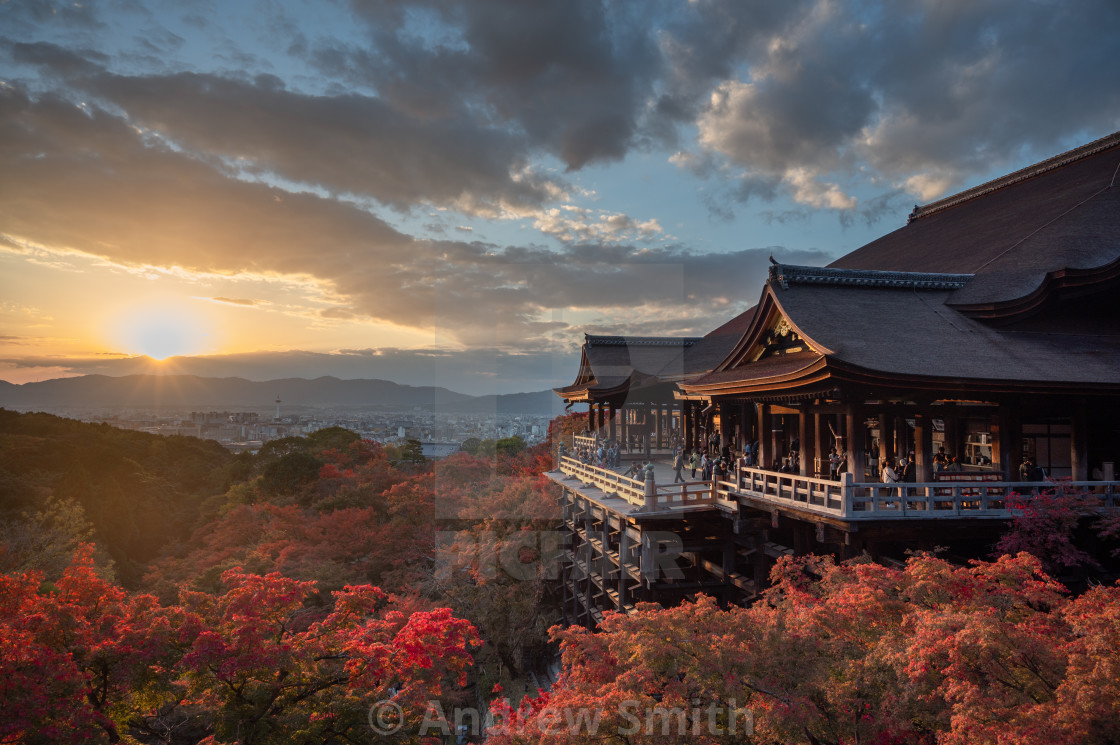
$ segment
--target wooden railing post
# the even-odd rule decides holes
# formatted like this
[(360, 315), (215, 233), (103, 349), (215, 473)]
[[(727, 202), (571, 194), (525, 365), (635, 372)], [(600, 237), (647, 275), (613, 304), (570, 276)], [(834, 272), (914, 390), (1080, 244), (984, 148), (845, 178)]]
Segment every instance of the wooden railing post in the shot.
[(656, 491), (655, 474), (653, 468), (650, 467), (645, 470), (644, 495), (644, 505), (643, 509), (647, 511), (652, 511), (656, 509)]
[(845, 472), (840, 474), (841, 508), (841, 514), (846, 517), (853, 512), (852, 506), (854, 497), (854, 478), (852, 472)]

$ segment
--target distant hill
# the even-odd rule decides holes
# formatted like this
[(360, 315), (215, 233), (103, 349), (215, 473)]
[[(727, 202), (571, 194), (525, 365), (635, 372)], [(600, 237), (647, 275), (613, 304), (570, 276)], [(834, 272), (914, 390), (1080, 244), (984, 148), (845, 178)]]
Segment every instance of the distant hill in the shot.
[(237, 410), (271, 411), (277, 397), (281, 398), (283, 411), (315, 409), (387, 410), (419, 407), (449, 413), (496, 413), (514, 415), (550, 416), (560, 411), (562, 404), (552, 391), (482, 396), (470, 396), (441, 387), (405, 385), (378, 379), (343, 380), (327, 376), (313, 379), (291, 378), (259, 382), (238, 378), (210, 378), (187, 375), (134, 375), (117, 377), (89, 375), (15, 385), (0, 380), (0, 407), (25, 411), (50, 411), (84, 409), (118, 409)]

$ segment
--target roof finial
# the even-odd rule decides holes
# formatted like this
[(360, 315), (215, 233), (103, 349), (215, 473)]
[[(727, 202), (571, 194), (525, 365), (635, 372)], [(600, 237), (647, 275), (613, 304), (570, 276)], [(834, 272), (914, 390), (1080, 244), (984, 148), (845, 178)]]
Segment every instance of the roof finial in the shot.
[(782, 265), (774, 259), (771, 254), (770, 259), (771, 265), (768, 270), (769, 281), (778, 281), (781, 285), (783, 289), (788, 289), (788, 285), (785, 278)]

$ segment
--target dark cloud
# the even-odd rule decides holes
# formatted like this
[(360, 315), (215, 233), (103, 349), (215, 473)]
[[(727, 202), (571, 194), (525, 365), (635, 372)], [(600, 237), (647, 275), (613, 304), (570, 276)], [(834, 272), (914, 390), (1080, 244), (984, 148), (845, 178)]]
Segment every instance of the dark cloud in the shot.
[(687, 5), (687, 10), (679, 10), (669, 17), (660, 39), (660, 48), (667, 64), (664, 89), (657, 101), (657, 112), (677, 122), (690, 122), (697, 117), (715, 85), (722, 81), (736, 78), (744, 63), (764, 58), (773, 39), (788, 34), (814, 8), (815, 0), (789, 0), (782, 2), (767, 0), (708, 0)]
[(108, 56), (95, 50), (71, 50), (52, 43), (44, 42), (21, 43), (4, 40), (3, 47), (7, 48), (15, 62), (35, 66), (65, 78), (87, 75), (91, 70), (101, 70), (103, 64), (109, 60)]
[[(50, 96), (36, 101), (13, 89), (0, 92), (0, 165), (7, 177), (0, 181), (0, 222), (6, 235), (44, 246), (63, 246), (125, 266), (179, 267), (190, 272), (307, 278), (329, 295), (336, 306), (323, 317), (369, 318), (419, 329), (437, 329), (469, 345), (541, 349), (555, 343), (557, 333), (571, 334), (566, 322), (541, 318), (555, 309), (586, 308), (623, 312), (654, 304), (648, 311), (676, 329), (682, 309), (701, 326), (692, 330), (701, 334), (725, 320), (729, 303), (750, 303), (765, 274), (765, 249), (701, 255), (679, 247), (648, 248), (622, 244), (579, 244), (562, 251), (471, 242), (416, 240), (352, 204), (235, 179), (220, 164), (199, 160), (144, 136), (126, 122), (96, 107), (80, 107)], [(821, 263), (831, 258), (817, 251), (788, 255), (790, 263)]]
[(898, 179), (928, 172), (958, 183), (963, 176), (1021, 160), (1025, 154), (1040, 158), (1120, 127), (1120, 93), (1114, 70), (1116, 35), (1103, 30), (1120, 28), (1120, 5), (1108, 0), (1095, 0), (1074, 5), (1059, 2), (1021, 3), (993, 0), (979, 3), (905, 4), (899, 8), (889, 5), (881, 23), (881, 42), (868, 57), (878, 65), (870, 71), (883, 98), (880, 120), (863, 150), (871, 163), (882, 172)]
[(424, 203), (456, 207), (465, 212), (499, 213), (506, 209), (521, 210), (537, 207), (560, 191), (556, 182), (528, 172), (525, 140), (508, 132), (477, 126), (465, 117), (415, 120), (380, 99), (358, 95), (316, 96), (288, 91), (279, 76), (260, 73), (250, 81), (192, 73), (150, 76), (111, 75), (84, 55), (43, 42), (11, 45), (16, 61), (38, 65), (70, 79), (72, 84), (121, 108), (131, 122), (162, 135), (177, 146), (201, 155), (223, 157), (245, 170), (322, 188), (332, 192), (368, 196), (400, 210)]
[(1027, 157), (1041, 158), (1120, 126), (1120, 94), (1110, 62), (1116, 50), (1115, 40), (1101, 29), (1120, 27), (1120, 6), (1110, 0), (1097, 0), (1075, 6), (1058, 2), (1020, 3), (1003, 0), (978, 0), (967, 2), (840, 3), (782, 4), (782, 15), (751, 29), (726, 22), (725, 33), (735, 36), (716, 45), (741, 66), (734, 72), (706, 63), (696, 32), (718, 17), (731, 18), (718, 2), (709, 6), (679, 34), (670, 33), (674, 75), (681, 85), (715, 91), (698, 117), (701, 144), (756, 175), (809, 177), (816, 187), (806, 191), (786, 182), (785, 191), (810, 206), (844, 205), (844, 200), (821, 198), (832, 180), (853, 176), (860, 165), (899, 184), (926, 200)]
[(42, 27), (60, 26), (67, 29), (90, 30), (101, 30), (106, 25), (98, 18), (100, 6), (106, 4), (97, 0), (78, 2), (59, 0), (19, 0), (12, 2), (0, 3), (0, 27), (8, 29), (7, 33), (18, 31), (28, 31)]
[[(218, 40), (219, 60), (239, 74), (100, 75), (94, 88), (143, 124), (151, 123), (185, 146), (247, 160), (248, 166), (332, 191), (363, 193), (400, 209), (425, 200), (481, 213), (505, 202), (526, 210), (556, 197), (555, 186), (525, 168), (543, 153), (554, 154), (570, 169), (622, 158), (633, 148), (678, 143), (697, 124), (699, 141), (681, 143), (692, 159), (678, 161), (701, 177), (769, 186), (744, 192), (766, 201), (785, 195), (814, 208), (855, 210), (848, 179), (879, 175), (925, 199), (1030, 153), (1040, 158), (1120, 125), (1120, 93), (1112, 72), (1115, 43), (1105, 29), (1120, 26), (1120, 7), (1112, 0), (1087, 0), (1076, 5), (1049, 0), (1025, 4), (1004, 0), (881, 3), (748, 0), (629, 3), (577, 0), (458, 2), (436, 0), (353, 2), (347, 6), (361, 25), (364, 40), (320, 37), (300, 26), (283, 4), (263, 5), (256, 32), (269, 34), (288, 52), (315, 65), (331, 95), (315, 96), (253, 80), (268, 64), (231, 46), (216, 21), (218, 5), (192, 11)], [(8, 3), (2, 11), (31, 31), (38, 25), (88, 26), (98, 22), (94, 3), (81, 13), (66, 4)], [(38, 45), (25, 50), (26, 60), (72, 76), (92, 55), (71, 44), (67, 57)], [(142, 46), (172, 52), (183, 40), (150, 20), (153, 32)], [(746, 173), (718, 168), (713, 154)]]
[(643, 7), (624, 3), (604, 3), (597, 0), (549, 0), (527, 3), (515, 0), (472, 3), (415, 3), (431, 12), (431, 25), (442, 30), (449, 43), (433, 44), (431, 29), (427, 35), (407, 33), (412, 15), (403, 3), (352, 3), (355, 12), (368, 23), (371, 45), (363, 49), (330, 44), (318, 49), (315, 58), (324, 70), (366, 83), (403, 108), (426, 116), (447, 111), (448, 101), (463, 101), (495, 122), (523, 132), (531, 144), (557, 156), (572, 170), (591, 162), (622, 159), (634, 140), (640, 116), (662, 66), (652, 29)]

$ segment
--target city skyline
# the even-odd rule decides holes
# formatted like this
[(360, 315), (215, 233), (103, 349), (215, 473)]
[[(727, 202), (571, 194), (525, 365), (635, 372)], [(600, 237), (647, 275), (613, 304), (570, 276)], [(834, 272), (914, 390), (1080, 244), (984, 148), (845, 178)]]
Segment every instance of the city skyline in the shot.
[(91, 373), (177, 372), (210, 376), (378, 378), (478, 394), (542, 390), (572, 377), (583, 332), (700, 336), (756, 302), (771, 254), (786, 264), (824, 264), (904, 224), (909, 209), (1120, 129), (1120, 93), (1112, 71), (1120, 9), (1110, 3), (851, 3), (818, 1), (789, 3), (487, 3), (233, 2), (203, 6), (166, 3), (0, 3), (0, 269), (3, 273), (0, 378), (15, 383)]

